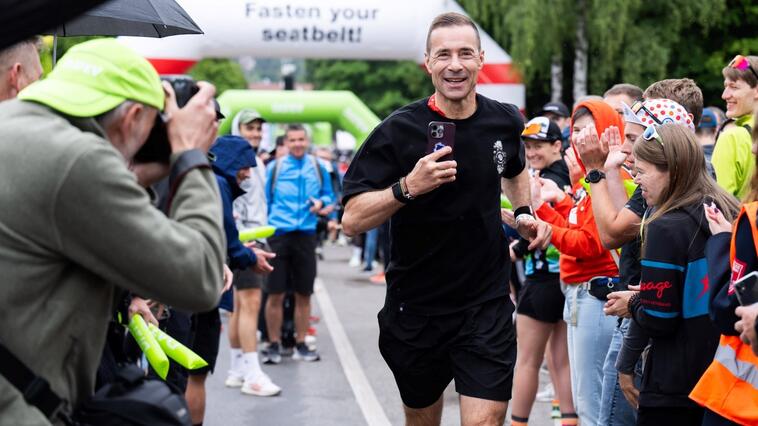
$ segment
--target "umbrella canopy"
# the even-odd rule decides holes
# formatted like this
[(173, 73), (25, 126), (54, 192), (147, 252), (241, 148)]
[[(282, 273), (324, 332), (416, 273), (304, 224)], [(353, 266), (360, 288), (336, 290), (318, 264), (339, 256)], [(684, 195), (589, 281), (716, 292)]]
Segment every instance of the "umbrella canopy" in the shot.
[(91, 35), (114, 36), (165, 37), (182, 34), (202, 34), (203, 32), (186, 12), (173, 0), (111, 0), (86, 12), (78, 17), (47, 32), (59, 36), (78, 36)]
[(0, 46), (0, 50), (24, 39), (41, 33), (79, 15), (86, 10), (104, 2), (104, 0), (0, 0)]

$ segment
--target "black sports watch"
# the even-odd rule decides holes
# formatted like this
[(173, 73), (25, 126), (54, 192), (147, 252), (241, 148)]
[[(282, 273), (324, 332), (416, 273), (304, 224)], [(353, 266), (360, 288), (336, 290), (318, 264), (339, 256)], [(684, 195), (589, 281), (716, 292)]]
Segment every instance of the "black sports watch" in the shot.
[(597, 169), (593, 169), (588, 172), (585, 178), (585, 182), (588, 183), (597, 183), (599, 182), (606, 177), (605, 173)]

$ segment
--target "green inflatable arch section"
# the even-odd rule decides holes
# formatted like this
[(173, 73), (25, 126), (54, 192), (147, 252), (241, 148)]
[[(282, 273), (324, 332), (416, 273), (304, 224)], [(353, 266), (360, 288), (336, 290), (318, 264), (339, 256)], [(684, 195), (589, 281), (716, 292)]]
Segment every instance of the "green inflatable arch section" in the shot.
[(345, 130), (355, 136), (357, 148), (364, 142), (372, 130), (380, 123), (380, 119), (352, 92), (348, 91), (267, 91), (245, 90), (226, 90), (218, 99), (223, 114), (228, 118), (224, 120), (219, 129), (220, 134), (230, 133), (232, 119), (241, 109), (250, 108), (258, 111), (267, 121), (285, 123), (313, 123), (326, 122), (331, 123), (334, 127)]

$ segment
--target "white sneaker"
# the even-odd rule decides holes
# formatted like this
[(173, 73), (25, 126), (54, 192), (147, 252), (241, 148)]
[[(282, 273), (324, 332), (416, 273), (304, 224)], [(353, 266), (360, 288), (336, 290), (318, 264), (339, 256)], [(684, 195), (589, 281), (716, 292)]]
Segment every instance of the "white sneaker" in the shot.
[(269, 377), (265, 373), (261, 372), (261, 373), (246, 377), (240, 391), (245, 394), (259, 396), (273, 396), (277, 395), (281, 392), (281, 388), (273, 383)]
[(537, 393), (535, 397), (536, 400), (542, 402), (548, 402), (552, 401), (555, 397), (555, 393), (554, 388), (552, 383), (548, 383), (543, 389), (543, 390)]
[(353, 268), (361, 266), (362, 262), (360, 255), (359, 253), (357, 256), (353, 255), (349, 261), (348, 266)]
[(244, 376), (238, 372), (233, 370), (229, 370), (228, 375), (225, 381), (225, 386), (235, 388), (241, 387), (244, 382)]

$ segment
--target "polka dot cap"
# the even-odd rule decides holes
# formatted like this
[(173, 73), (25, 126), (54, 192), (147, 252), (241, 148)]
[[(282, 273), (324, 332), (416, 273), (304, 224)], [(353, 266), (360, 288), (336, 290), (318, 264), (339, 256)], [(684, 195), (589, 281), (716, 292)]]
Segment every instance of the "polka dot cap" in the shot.
[(653, 124), (658, 124), (648, 113), (645, 109), (652, 113), (658, 121), (664, 124), (671, 123), (679, 124), (687, 127), (694, 132), (695, 126), (685, 108), (679, 104), (669, 99), (652, 99), (644, 102), (644, 109), (639, 109), (636, 115), (639, 120), (646, 126)]

